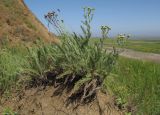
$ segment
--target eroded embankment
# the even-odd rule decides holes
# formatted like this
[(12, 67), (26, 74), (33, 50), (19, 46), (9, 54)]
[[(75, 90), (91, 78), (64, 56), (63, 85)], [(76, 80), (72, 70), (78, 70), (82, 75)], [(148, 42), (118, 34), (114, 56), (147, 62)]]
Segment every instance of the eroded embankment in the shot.
[(41, 88), (31, 88), (18, 93), (13, 93), (12, 97), (9, 97), (11, 98), (5, 100), (4, 98), (2, 99), (1, 100), (0, 110), (0, 114), (2, 114), (3, 109), (8, 107), (12, 109), (14, 111), (21, 115), (122, 115), (123, 113), (122, 111), (118, 110), (118, 108), (114, 105), (114, 101), (113, 97), (110, 96), (103, 93), (99, 91), (97, 94), (97, 99), (90, 103), (85, 105), (81, 105), (74, 109), (72, 105), (70, 105), (66, 107), (65, 105), (65, 101), (68, 94), (64, 93), (60, 96), (53, 96), (53, 94), (55, 90), (52, 86), (47, 86), (45, 89)]

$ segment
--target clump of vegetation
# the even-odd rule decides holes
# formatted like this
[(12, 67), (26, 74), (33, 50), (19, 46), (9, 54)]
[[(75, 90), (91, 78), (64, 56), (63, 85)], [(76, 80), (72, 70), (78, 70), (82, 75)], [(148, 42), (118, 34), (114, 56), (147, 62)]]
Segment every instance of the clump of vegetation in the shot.
[(59, 17), (60, 9), (57, 9), (57, 13), (56, 11), (49, 12), (45, 15), (44, 16), (44, 17), (48, 23), (48, 27), (50, 30), (50, 25), (54, 26), (57, 33), (61, 35), (64, 33), (65, 33), (63, 26), (64, 20), (60, 19)]
[[(57, 94), (61, 94), (66, 90), (71, 93), (70, 94), (67, 100), (67, 104), (71, 103), (76, 102), (77, 106), (79, 104), (87, 103), (95, 99), (97, 91), (101, 88), (103, 83), (106, 78), (110, 73), (112, 69), (115, 64), (117, 57), (118, 56), (116, 51), (114, 49), (112, 52), (108, 53), (101, 47), (100, 48), (99, 42), (96, 44), (90, 44), (90, 39), (91, 35), (90, 24), (92, 20), (93, 16), (93, 9), (85, 6), (84, 11), (84, 17), (85, 21), (82, 21), (83, 25), (81, 27), (84, 34), (84, 37), (76, 35), (75, 33), (73, 34), (67, 34), (63, 33), (60, 37), (60, 42), (61, 43), (52, 45), (53, 44), (47, 44), (36, 45), (36, 47), (29, 50), (30, 54), (30, 62), (32, 70), (32, 73), (37, 73), (33, 75), (35, 76), (39, 75), (38, 76), (43, 78), (49, 78), (53, 80), (53, 83), (57, 90), (54, 94), (57, 95)], [(48, 20), (50, 24), (54, 25), (51, 15), (47, 15), (49, 20)]]
[(102, 38), (100, 40), (101, 44), (101, 47), (103, 47), (105, 38), (108, 38), (107, 34), (108, 36), (108, 34), (111, 29), (111, 28), (107, 26), (103, 26), (102, 24), (101, 28), (102, 34)]
[(121, 46), (124, 46), (129, 38), (130, 38), (130, 35), (120, 34), (116, 37), (117, 41), (117, 44)]
[(18, 113), (13, 111), (11, 110), (13, 109), (7, 108), (3, 111), (2, 115), (18, 115)]
[(110, 27), (102, 25), (101, 28), (102, 34), (102, 38), (104, 39), (109, 37), (107, 36), (108, 34), (111, 29)]
[(91, 33), (92, 35), (91, 30), (91, 21), (93, 20), (94, 12), (95, 9), (93, 8), (87, 7), (82, 8), (84, 9), (84, 19), (86, 20), (82, 21), (81, 21), (83, 25), (81, 25), (81, 28), (83, 32), (85, 40), (87, 40), (84, 42), (88, 43), (90, 38), (91, 38)]

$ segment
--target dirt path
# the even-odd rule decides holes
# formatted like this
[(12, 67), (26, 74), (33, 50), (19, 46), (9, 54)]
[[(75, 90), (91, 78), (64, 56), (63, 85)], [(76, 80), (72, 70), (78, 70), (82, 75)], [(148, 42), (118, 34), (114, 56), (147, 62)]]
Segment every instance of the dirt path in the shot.
[[(154, 62), (159, 63), (160, 63), (160, 54), (151, 53), (147, 53), (138, 51), (136, 51), (129, 49), (124, 49), (118, 48), (119, 54), (121, 56), (123, 56), (129, 58), (141, 60), (145, 60)], [(110, 51), (112, 48), (109, 48)]]

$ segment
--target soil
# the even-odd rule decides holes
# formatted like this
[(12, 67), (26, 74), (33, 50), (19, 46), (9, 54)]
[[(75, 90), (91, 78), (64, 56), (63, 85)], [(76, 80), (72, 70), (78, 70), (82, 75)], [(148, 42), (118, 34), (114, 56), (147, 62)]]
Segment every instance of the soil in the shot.
[[(129, 58), (141, 60), (148, 61), (157, 62), (155, 63), (160, 63), (160, 54), (150, 53), (143, 52), (131, 50), (132, 49), (123, 49), (119, 48), (117, 49), (118, 51), (120, 56), (123, 56)], [(111, 49), (113, 48), (108, 48), (109, 51), (113, 50)]]
[(53, 92), (56, 90), (52, 87), (54, 86), (48, 86), (44, 89), (36, 88), (32, 88), (25, 90), (21, 92), (12, 93), (13, 95), (9, 98), (7, 99), (3, 98), (1, 99), (0, 108), (0, 114), (2, 114), (3, 110), (8, 107), (12, 109), (14, 111), (21, 115), (123, 115), (123, 112), (116, 107), (114, 103), (114, 99), (112, 96), (108, 95), (105, 94), (100, 91), (97, 93), (97, 99), (88, 104), (82, 105), (81, 105), (76, 108), (73, 107), (73, 104), (68, 106), (65, 105), (65, 101), (68, 94), (64, 93), (60, 96), (53, 96)]

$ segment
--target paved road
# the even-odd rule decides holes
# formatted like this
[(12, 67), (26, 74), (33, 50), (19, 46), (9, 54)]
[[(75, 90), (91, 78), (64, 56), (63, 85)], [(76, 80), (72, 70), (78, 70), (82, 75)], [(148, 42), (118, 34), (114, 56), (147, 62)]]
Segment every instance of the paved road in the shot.
[[(118, 48), (117, 50), (119, 51), (119, 55), (122, 56), (134, 59), (145, 60), (152, 61), (158, 63), (160, 63), (160, 54), (151, 53), (147, 53), (138, 51), (136, 51), (129, 49), (122, 49)], [(108, 49), (111, 50), (111, 48)]]

